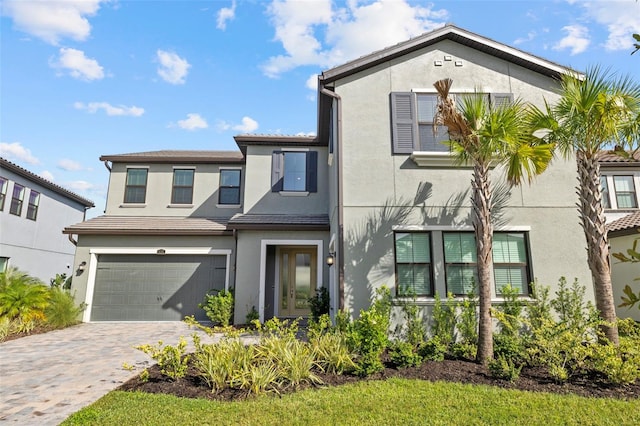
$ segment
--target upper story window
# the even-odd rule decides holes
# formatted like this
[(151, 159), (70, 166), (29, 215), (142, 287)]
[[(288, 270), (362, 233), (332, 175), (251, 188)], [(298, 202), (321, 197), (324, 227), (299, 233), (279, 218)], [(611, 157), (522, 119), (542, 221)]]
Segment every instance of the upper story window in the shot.
[(272, 192), (317, 192), (317, 151), (275, 151), (272, 155)]
[(399, 232), (394, 234), (395, 238), (396, 291), (398, 296), (433, 296), (431, 251), (430, 236), (429, 232)]
[(601, 175), (600, 179), (602, 191), (602, 204), (605, 209), (631, 209), (638, 208), (638, 187), (635, 181), (638, 176), (630, 175)]
[(145, 168), (129, 168), (127, 171), (126, 183), (125, 190), (124, 203), (132, 203), (141, 204), (145, 203), (146, 197), (146, 191), (148, 170)]
[(16, 183), (14, 183), (13, 193), (10, 208), (10, 213), (14, 215), (20, 216), (21, 214), (24, 199), (24, 195), (25, 189), (24, 187)]
[(6, 178), (0, 177), (0, 211), (3, 211), (7, 192), (8, 185), (8, 181)]
[(27, 219), (33, 220), (35, 221), (37, 217), (39, 205), (40, 195), (37, 191), (31, 190), (30, 192), (28, 206), (26, 215)]
[(219, 204), (232, 205), (239, 205), (241, 193), (240, 191), (241, 177), (241, 170), (237, 169), (221, 169), (220, 172), (219, 197)]
[[(447, 126), (439, 126), (435, 135), (434, 132), (434, 119), (437, 102), (437, 95), (433, 94), (410, 92), (392, 92), (391, 97), (391, 112), (393, 147), (393, 154), (410, 154), (415, 151), (448, 152), (449, 147), (441, 142), (449, 140)], [(494, 94), (486, 94), (489, 106), (498, 106), (513, 101), (513, 95), (509, 93), (496, 93)], [(454, 95), (458, 104), (464, 98), (464, 94)]]
[(174, 169), (171, 203), (174, 204), (192, 204), (193, 200), (194, 170), (195, 169)]

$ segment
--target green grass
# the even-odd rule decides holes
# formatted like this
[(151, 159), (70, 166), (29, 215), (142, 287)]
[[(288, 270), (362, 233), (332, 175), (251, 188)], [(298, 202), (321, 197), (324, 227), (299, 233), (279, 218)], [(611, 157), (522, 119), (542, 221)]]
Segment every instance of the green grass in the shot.
[(99, 425), (164, 425), (169, 424), (192, 425), (208, 424), (223, 425), (357, 425), (361, 424), (392, 425), (458, 424), (469, 425), (512, 425), (516, 424), (539, 425), (640, 425), (640, 400), (625, 401), (517, 391), (485, 386), (475, 386), (451, 383), (435, 383), (417, 380), (391, 379), (386, 381), (369, 381), (348, 385), (300, 392), (279, 397), (274, 395), (259, 397), (242, 402), (227, 403), (177, 398), (172, 396), (114, 391), (68, 418), (62, 425), (92, 424)]

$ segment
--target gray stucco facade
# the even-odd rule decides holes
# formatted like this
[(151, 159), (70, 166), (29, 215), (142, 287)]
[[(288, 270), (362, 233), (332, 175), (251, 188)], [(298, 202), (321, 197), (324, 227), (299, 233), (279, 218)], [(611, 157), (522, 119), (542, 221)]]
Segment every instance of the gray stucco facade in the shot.
[(93, 203), (4, 159), (0, 159), (0, 184), (3, 195), (2, 208), (0, 212), (0, 256), (4, 267), (15, 267), (47, 283), (58, 274), (71, 274), (75, 248), (66, 235), (61, 234), (64, 227), (83, 220), (87, 209), (93, 207)]

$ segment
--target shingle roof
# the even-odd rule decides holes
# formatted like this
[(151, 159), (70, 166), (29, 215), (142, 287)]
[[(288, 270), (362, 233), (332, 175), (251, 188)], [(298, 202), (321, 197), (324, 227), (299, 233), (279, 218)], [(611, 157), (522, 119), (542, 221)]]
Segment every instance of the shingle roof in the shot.
[(640, 151), (636, 151), (631, 154), (629, 158), (625, 157), (621, 155), (615, 150), (611, 151), (607, 151), (600, 154), (599, 161), (602, 164), (612, 164), (619, 165), (640, 166)]
[(606, 226), (609, 234), (617, 235), (621, 235), (627, 233), (640, 232), (640, 210), (633, 213), (627, 215), (610, 223)]
[(237, 214), (229, 220), (228, 225), (229, 229), (254, 229), (267, 230), (276, 229), (280, 230), (284, 229), (313, 230), (329, 230), (329, 219), (328, 215), (306, 215), (284, 214)]
[(243, 154), (239, 151), (223, 151), (201, 150), (161, 150), (155, 151), (109, 155), (101, 155), (100, 161), (125, 162), (167, 163), (214, 163), (239, 163), (241, 164), (245, 162)]
[(8, 170), (14, 173), (30, 180), (56, 193), (79, 203), (86, 207), (93, 207), (95, 206), (94, 202), (70, 191), (56, 184), (33, 173), (1, 157), (0, 158), (0, 167)]
[(100, 216), (65, 228), (62, 232), (66, 234), (119, 235), (222, 235), (231, 233), (226, 227), (228, 219), (220, 218), (200, 218), (166, 217), (112, 216)]

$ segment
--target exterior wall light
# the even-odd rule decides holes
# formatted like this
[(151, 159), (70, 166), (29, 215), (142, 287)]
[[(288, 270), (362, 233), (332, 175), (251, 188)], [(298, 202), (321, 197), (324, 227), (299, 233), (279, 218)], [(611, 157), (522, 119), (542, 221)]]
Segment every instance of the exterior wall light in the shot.
[(330, 266), (334, 265), (336, 252), (330, 252), (326, 258), (326, 263), (329, 267)]
[(87, 263), (88, 262), (84, 261), (80, 263), (78, 267), (78, 271), (82, 272), (83, 271), (85, 270)]

